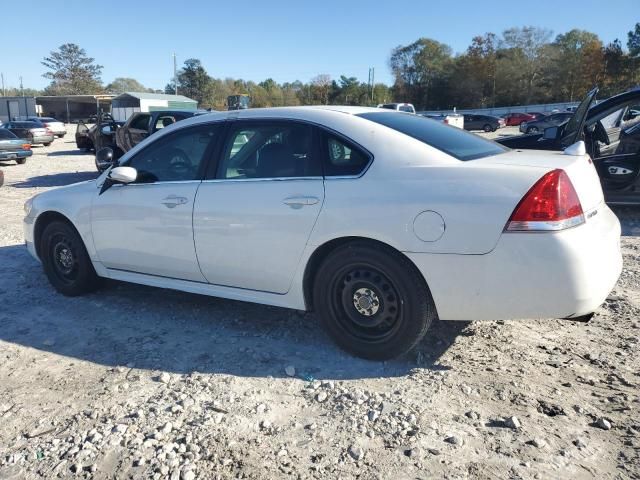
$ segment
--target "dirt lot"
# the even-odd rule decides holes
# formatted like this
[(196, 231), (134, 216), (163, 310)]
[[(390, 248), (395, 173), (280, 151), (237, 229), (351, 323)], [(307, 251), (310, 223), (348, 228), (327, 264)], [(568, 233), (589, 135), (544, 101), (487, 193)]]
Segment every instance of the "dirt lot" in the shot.
[(423, 343), (406, 358), (382, 364), (355, 359), (338, 350), (319, 327), (314, 317), (297, 312), (109, 281), (98, 294), (68, 299), (52, 291), (38, 263), (28, 255), (22, 241), (22, 202), (37, 192), (96, 176), (92, 155), (77, 151), (71, 134), (47, 148), (38, 147), (26, 165), (0, 164), (7, 178), (0, 194), (0, 478), (220, 478), (501, 479), (615, 479), (640, 478), (639, 360), (640, 306), (640, 210), (617, 210), (623, 224), (625, 269), (614, 292), (589, 324), (555, 320), (488, 322), (438, 322)]

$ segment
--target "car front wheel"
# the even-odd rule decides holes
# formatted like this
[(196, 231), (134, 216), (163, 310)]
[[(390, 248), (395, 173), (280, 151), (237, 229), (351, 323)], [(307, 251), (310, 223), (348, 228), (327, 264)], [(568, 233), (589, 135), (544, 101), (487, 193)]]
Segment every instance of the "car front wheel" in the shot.
[(532, 133), (538, 133), (538, 131), (539, 131), (537, 127), (529, 127), (526, 132), (527, 134)]
[(483, 128), (484, 132), (488, 133), (492, 131), (492, 126), (488, 124), (485, 124)]
[(16, 158), (16, 163), (19, 164), (25, 164), (27, 160), (26, 158), (18, 158), (17, 160)]
[(94, 269), (81, 237), (73, 227), (67, 223), (60, 221), (54, 221), (45, 227), (40, 240), (40, 255), (45, 273), (51, 283), (58, 292), (68, 296), (76, 296), (91, 292), (98, 288), (100, 281)]
[(433, 320), (437, 318), (436, 310), (429, 290), (415, 266), (402, 254), (368, 242), (352, 242), (336, 249), (328, 256), (318, 270), (314, 283), (314, 306), (329, 334), (340, 347), (357, 356), (373, 360), (387, 360), (408, 352), (422, 339)]

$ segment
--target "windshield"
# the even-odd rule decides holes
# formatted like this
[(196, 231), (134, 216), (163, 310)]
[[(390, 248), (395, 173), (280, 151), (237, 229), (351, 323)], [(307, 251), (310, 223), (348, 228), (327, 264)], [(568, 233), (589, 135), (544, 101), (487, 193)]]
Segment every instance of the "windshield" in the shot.
[(504, 153), (510, 149), (491, 141), (487, 140), (458, 128), (447, 125), (421, 116), (405, 115), (401, 113), (381, 112), (370, 112), (356, 115), (374, 122), (380, 124), (414, 138), (459, 160), (466, 161)]
[(398, 110), (404, 112), (414, 113), (414, 109), (412, 106), (404, 105), (403, 105), (398, 107)]

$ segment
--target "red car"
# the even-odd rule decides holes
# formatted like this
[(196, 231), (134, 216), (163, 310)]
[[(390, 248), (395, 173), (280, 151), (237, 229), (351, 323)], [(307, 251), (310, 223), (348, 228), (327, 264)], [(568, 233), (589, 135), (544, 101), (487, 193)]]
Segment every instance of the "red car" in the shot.
[(532, 121), (536, 119), (534, 115), (526, 113), (511, 113), (503, 117), (505, 120), (506, 126), (518, 126), (522, 123)]

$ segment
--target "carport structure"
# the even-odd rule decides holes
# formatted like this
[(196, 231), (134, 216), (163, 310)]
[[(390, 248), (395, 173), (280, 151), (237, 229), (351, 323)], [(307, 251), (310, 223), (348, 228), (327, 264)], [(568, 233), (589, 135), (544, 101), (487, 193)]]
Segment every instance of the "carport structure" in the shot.
[(126, 121), (133, 113), (140, 112), (148, 112), (162, 110), (180, 110), (193, 111), (197, 110), (197, 101), (181, 95), (160, 94), (145, 92), (124, 92), (113, 99), (112, 106), (112, 116), (117, 121)]
[(49, 116), (68, 123), (76, 122), (80, 120), (86, 121), (90, 117), (100, 112), (110, 112), (111, 108), (111, 103), (115, 95), (103, 94), (96, 95), (74, 95), (52, 96), (42, 96), (36, 97), (36, 104), (41, 107), (41, 114), (44, 116)]

